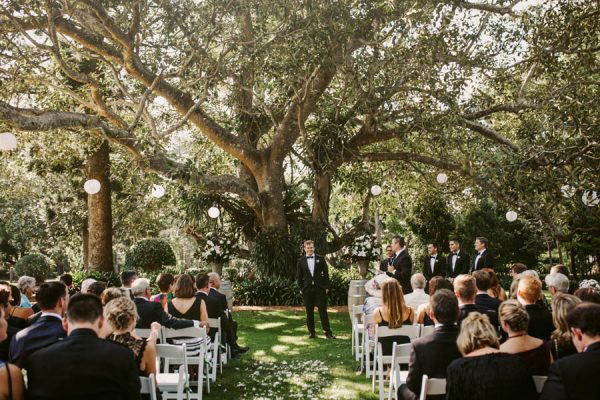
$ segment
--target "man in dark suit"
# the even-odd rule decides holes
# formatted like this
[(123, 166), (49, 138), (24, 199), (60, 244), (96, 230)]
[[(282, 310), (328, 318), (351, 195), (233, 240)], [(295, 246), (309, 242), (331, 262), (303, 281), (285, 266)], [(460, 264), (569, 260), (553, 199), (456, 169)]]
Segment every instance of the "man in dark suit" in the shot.
[(475, 279), (472, 275), (463, 274), (456, 277), (453, 283), (455, 296), (458, 298), (459, 308), (459, 316), (457, 322), (459, 327), (461, 323), (471, 312), (477, 312), (488, 315), (490, 321), (494, 327), (498, 328), (499, 324), (498, 316), (497, 312), (485, 308), (479, 305), (475, 304), (475, 298), (477, 291)]
[(380, 262), (379, 270), (383, 272), (387, 272), (388, 268), (388, 266), (392, 263), (394, 256), (395, 255), (391, 245), (387, 245), (389, 246), (386, 246), (386, 257), (381, 261)]
[(57, 281), (42, 283), (36, 292), (36, 300), (42, 311), (37, 321), (28, 327), (20, 331), (12, 338), (9, 350), (9, 361), (22, 368), (31, 354), (58, 341), (60, 339), (67, 336), (62, 324), (62, 318), (67, 306), (69, 299), (68, 291), (64, 283)]
[(200, 325), (199, 321), (176, 318), (166, 313), (159, 302), (150, 302), (150, 283), (148, 279), (144, 278), (138, 278), (133, 283), (131, 290), (133, 295), (139, 317), (135, 328), (144, 329), (150, 329), (152, 322), (157, 322), (161, 325), (173, 329), (180, 329), (194, 326), (199, 327)]
[(400, 236), (393, 236), (391, 244), (394, 252), (394, 256), (389, 264), (386, 273), (388, 276), (393, 277), (398, 280), (402, 287), (404, 294), (412, 293), (412, 288), (410, 284), (410, 278), (412, 274), (412, 259), (406, 249), (406, 244), (404, 238)]
[(135, 297), (132, 291), (132, 286), (134, 281), (138, 278), (137, 276), (137, 272), (132, 270), (126, 270), (128, 271), (123, 271), (121, 274), (121, 279), (122, 287), (126, 292), (129, 297), (133, 300)]
[(480, 269), (487, 268), (494, 269), (494, 261), (493, 256), (490, 252), (487, 247), (489, 242), (487, 238), (483, 237), (477, 237), (474, 245), (476, 252), (474, 256), (472, 272)]
[(132, 351), (126, 347), (97, 337), (103, 324), (101, 301), (97, 296), (89, 294), (77, 294), (71, 299), (67, 311), (67, 319), (65, 326), (68, 330), (69, 336), (58, 342), (31, 355), (25, 366), (28, 372), (28, 399), (36, 400), (105, 399), (117, 400), (122, 399), (139, 399), (140, 385), (137, 365)]
[(327, 339), (335, 339), (330, 327), (327, 311), (327, 294), (330, 288), (330, 282), (327, 263), (323, 257), (314, 253), (314, 243), (311, 239), (304, 242), (305, 256), (299, 258), (297, 264), (296, 279), (302, 293), (306, 312), (306, 320), (309, 333), (309, 338), (315, 338), (314, 307), (317, 306), (323, 330)]
[[(398, 391), (398, 398), (404, 400), (414, 400), (420, 395), (423, 374), (427, 374), (431, 378), (446, 378), (446, 369), (453, 360), (462, 357), (456, 342), (460, 329), (456, 324), (459, 312), (458, 301), (455, 295), (448, 289), (440, 289), (431, 297), (429, 315), (435, 323), (436, 327), (434, 333), (412, 341), (411, 355), (406, 383), (401, 385)], [(445, 395), (440, 396), (430, 396), (429, 399), (444, 399)]]
[(468, 274), (470, 267), (470, 259), (468, 254), (460, 249), (460, 243), (458, 239), (454, 238), (449, 241), (449, 247), (450, 253), (447, 258), (447, 277), (454, 278), (461, 274)]
[(482, 270), (478, 270), (472, 274), (475, 279), (477, 289), (477, 293), (475, 297), (475, 304), (497, 313), (501, 302), (499, 299), (494, 298), (490, 296), (487, 292), (491, 285), (491, 275), (486, 271)]
[(427, 245), (427, 249), (429, 256), (425, 258), (423, 265), (423, 274), (429, 282), (433, 276), (440, 276), (444, 277), (446, 274), (446, 265), (445, 260), (439, 253), (439, 244), (432, 242)]
[(578, 305), (567, 314), (567, 323), (571, 331), (573, 343), (579, 353), (559, 359), (551, 365), (549, 373), (541, 395), (540, 400), (585, 400), (598, 399), (600, 395), (600, 381), (597, 376), (600, 369), (600, 305), (592, 303), (583, 303)]
[(542, 295), (542, 284), (540, 280), (533, 276), (525, 276), (519, 279), (517, 290), (517, 300), (525, 307), (530, 319), (528, 330), (528, 335), (544, 340), (550, 340), (550, 335), (555, 328), (553, 324), (552, 315), (543, 304), (538, 302)]

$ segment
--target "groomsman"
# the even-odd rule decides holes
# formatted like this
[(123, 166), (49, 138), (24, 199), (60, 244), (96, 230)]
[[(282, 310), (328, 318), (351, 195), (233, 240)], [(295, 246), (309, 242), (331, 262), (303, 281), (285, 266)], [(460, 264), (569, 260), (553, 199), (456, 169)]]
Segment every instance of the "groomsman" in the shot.
[(446, 274), (446, 263), (443, 257), (439, 253), (439, 244), (432, 242), (427, 245), (427, 249), (429, 256), (425, 258), (423, 266), (423, 274), (429, 282), (433, 276), (440, 276), (444, 277)]
[(400, 236), (393, 236), (391, 244), (394, 255), (391, 261), (389, 262), (386, 273), (388, 276), (393, 277), (398, 280), (402, 287), (404, 294), (412, 293), (412, 288), (410, 282), (412, 271), (412, 259), (406, 249), (406, 244), (404, 238)]
[(480, 269), (487, 268), (494, 269), (493, 256), (487, 248), (489, 242), (487, 238), (483, 237), (477, 237), (475, 241), (474, 245), (476, 252), (474, 256), (473, 266), (472, 271), (482, 270)]
[(391, 245), (387, 245), (389, 246), (386, 246), (386, 258), (383, 259), (380, 263), (380, 268), (379, 266), (380, 271), (386, 272), (388, 268), (388, 265), (391, 264), (395, 254), (393, 250)]
[(460, 243), (458, 239), (454, 238), (449, 241), (449, 247), (450, 253), (447, 258), (447, 277), (454, 278), (459, 275), (464, 274), (468, 274), (470, 267), (470, 258), (468, 254), (460, 249)]

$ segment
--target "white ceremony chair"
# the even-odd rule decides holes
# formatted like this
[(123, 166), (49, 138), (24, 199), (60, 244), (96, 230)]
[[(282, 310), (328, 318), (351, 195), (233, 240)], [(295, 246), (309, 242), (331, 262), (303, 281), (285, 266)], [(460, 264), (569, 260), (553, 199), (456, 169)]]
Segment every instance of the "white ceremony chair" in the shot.
[[(186, 383), (188, 377), (186, 348), (185, 344), (180, 346), (167, 344), (156, 344), (157, 362), (157, 370), (156, 379), (158, 387), (162, 394), (162, 399), (172, 399), (183, 400)], [(170, 373), (167, 367), (166, 359), (182, 359), (183, 361), (177, 373)], [(160, 372), (160, 360), (163, 360), (163, 372)]]
[(140, 377), (140, 386), (141, 384), (140, 394), (149, 394), (150, 398), (150, 400), (157, 400), (156, 392), (156, 388), (155, 375), (151, 374), (147, 377)]
[(361, 336), (363, 329), (363, 305), (352, 305), (352, 354), (355, 355), (355, 360), (358, 361), (361, 359)]
[[(134, 332), (135, 332), (135, 334), (141, 338), (145, 339), (149, 338), (152, 331), (151, 329), (144, 329), (136, 328)], [(160, 330), (157, 339), (157, 343), (164, 343), (164, 341), (162, 335), (162, 330)]]
[(221, 317), (217, 318), (208, 318), (209, 325), (211, 329), (216, 328), (217, 332), (214, 339), (209, 348), (207, 348), (207, 352), (210, 356), (211, 363), (211, 367), (210, 371), (207, 371), (207, 374), (214, 383), (216, 379), (217, 368), (219, 367), (221, 374), (222, 372), (222, 366), (223, 364), (221, 354), (221, 350), (220, 346), (223, 345), (225, 346), (225, 354), (228, 358), (229, 349), (226, 343), (224, 343), (223, 339), (221, 323)]
[(433, 325), (425, 326), (427, 325), (421, 325), (421, 332), (420, 336), (422, 337), (434, 333), (435, 329), (435, 326)]
[(428, 395), (442, 395), (446, 393), (446, 379), (436, 378), (429, 378), (425, 373), (422, 378), (421, 392), (419, 400), (426, 400)]
[(361, 371), (365, 368), (366, 377), (369, 378), (371, 377), (371, 364), (370, 357), (372, 350), (375, 347), (374, 342), (369, 336), (369, 326), (375, 327), (374, 314), (368, 315), (364, 314), (363, 318), (362, 341), (362, 349), (361, 366)]
[(390, 381), (388, 393), (388, 399), (397, 398), (397, 393), (398, 389), (402, 383), (406, 382), (408, 371), (401, 371), (401, 365), (409, 364), (411, 348), (411, 344), (394, 344), (392, 354), (390, 376)]
[(542, 392), (544, 385), (547, 379), (547, 376), (533, 376), (533, 380), (535, 384), (537, 392), (540, 393)]

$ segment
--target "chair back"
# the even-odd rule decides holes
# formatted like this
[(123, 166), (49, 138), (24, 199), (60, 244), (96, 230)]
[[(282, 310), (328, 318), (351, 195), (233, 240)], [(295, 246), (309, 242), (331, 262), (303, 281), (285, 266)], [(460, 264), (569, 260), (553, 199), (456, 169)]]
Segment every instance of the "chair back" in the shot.
[(533, 380), (535, 384), (537, 392), (540, 393), (542, 392), (544, 385), (547, 379), (547, 376), (533, 376)]
[(392, 336), (407, 336), (412, 341), (420, 336), (420, 329), (421, 329), (419, 325), (403, 325), (399, 328), (391, 328), (383, 326), (377, 326), (376, 331), (376, 337), (380, 338)]
[(156, 383), (154, 374), (151, 374), (147, 377), (139, 376), (141, 388), (140, 390), (140, 394), (149, 394), (150, 400), (157, 400), (156, 389)]
[[(188, 363), (187, 358), (187, 352), (185, 343), (181, 345), (161, 344), (157, 344), (156, 347), (157, 362), (161, 359), (181, 359), (182, 361), (183, 372), (187, 377), (187, 367)], [(157, 367), (157, 371), (159, 371), (158, 366)], [(168, 363), (165, 363), (166, 366)]]
[(420, 400), (426, 400), (428, 395), (441, 395), (446, 393), (446, 379), (436, 378), (429, 378), (425, 373), (422, 378), (422, 384), (421, 389)]
[(433, 325), (421, 325), (421, 335), (419, 336), (426, 336), (435, 332), (435, 326)]
[(189, 327), (181, 329), (174, 329), (162, 327), (161, 331), (164, 339), (167, 339), (177, 337), (183, 337), (202, 338), (206, 337), (206, 331), (204, 327)]
[[(149, 338), (152, 332), (152, 330), (150, 329), (146, 329), (136, 328), (134, 332), (135, 332), (135, 334), (141, 338), (145, 339)], [(159, 332), (157, 339), (157, 342), (162, 343), (164, 342), (162, 335), (162, 332)]]

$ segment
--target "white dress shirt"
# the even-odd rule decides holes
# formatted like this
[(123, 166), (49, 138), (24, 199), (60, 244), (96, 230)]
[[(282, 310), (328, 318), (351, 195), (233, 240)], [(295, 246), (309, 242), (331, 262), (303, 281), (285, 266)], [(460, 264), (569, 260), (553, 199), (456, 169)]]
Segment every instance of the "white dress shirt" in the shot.
[(417, 289), (413, 289), (413, 292), (404, 296), (406, 305), (411, 307), (415, 310), (418, 310), (420, 305), (429, 303), (429, 295), (425, 293), (424, 289), (420, 289), (416, 288)]
[(312, 255), (307, 255), (307, 264), (312, 277), (313, 276), (314, 276), (315, 258), (314, 254)]

